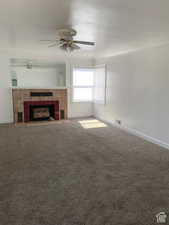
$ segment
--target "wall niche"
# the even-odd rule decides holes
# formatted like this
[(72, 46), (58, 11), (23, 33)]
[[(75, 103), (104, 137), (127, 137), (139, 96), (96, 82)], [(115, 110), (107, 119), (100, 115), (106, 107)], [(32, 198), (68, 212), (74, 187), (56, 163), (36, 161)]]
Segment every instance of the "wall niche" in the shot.
[(66, 65), (63, 63), (45, 61), (40, 60), (20, 59), (19, 59), (14, 58), (10, 60), (11, 70), (11, 79), (12, 87), (25, 88), (57, 88), (66, 87)]

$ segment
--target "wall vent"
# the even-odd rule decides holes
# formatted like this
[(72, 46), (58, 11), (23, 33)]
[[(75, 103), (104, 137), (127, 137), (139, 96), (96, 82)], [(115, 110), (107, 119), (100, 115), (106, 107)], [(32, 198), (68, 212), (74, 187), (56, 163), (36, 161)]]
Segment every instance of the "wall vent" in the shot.
[(18, 112), (18, 115), (17, 122), (23, 122), (23, 113), (22, 112)]
[(64, 110), (60, 110), (60, 119), (65, 119), (65, 114)]
[(121, 120), (115, 120), (118, 125), (121, 125)]

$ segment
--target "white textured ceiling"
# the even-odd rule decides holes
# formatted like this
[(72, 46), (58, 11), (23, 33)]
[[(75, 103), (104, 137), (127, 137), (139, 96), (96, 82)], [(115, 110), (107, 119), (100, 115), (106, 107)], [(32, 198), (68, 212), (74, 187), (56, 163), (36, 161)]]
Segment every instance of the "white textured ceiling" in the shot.
[(40, 43), (39, 40), (44, 39), (55, 39), (56, 29), (70, 27), (76, 29), (78, 33), (75, 39), (86, 41), (96, 41), (96, 47), (83, 47), (82, 50), (76, 52), (75, 55), (103, 56), (113, 55), (122, 51), (126, 51), (138, 48), (140, 48), (169, 42), (169, 0), (6, 0), (4, 1), (0, 1), (0, 48), (11, 48), (24, 49), (49, 53), (59, 53), (58, 48), (48, 48), (44, 43)]

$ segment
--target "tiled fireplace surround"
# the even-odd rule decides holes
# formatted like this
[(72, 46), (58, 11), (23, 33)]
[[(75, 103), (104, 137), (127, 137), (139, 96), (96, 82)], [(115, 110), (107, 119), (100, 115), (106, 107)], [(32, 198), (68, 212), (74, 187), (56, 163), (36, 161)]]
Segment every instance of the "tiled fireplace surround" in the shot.
[[(30, 117), (29, 113), (30, 113), (29, 107), (32, 105), (53, 105), (55, 110), (54, 118), (55, 120), (66, 119), (67, 119), (67, 90), (65, 89), (12, 89), (13, 95), (14, 123), (21, 122), (28, 122), (30, 121)], [(32, 91), (34, 93), (52, 93), (52, 96), (31, 96)], [(64, 118), (63, 117), (64, 114)]]

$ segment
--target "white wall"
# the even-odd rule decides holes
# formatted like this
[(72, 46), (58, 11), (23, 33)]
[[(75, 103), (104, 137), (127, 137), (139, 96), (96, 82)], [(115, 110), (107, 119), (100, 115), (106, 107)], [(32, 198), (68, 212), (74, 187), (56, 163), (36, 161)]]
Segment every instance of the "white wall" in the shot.
[(107, 121), (112, 122), (117, 119), (122, 121), (122, 125), (123, 125), (141, 132), (149, 136), (169, 144), (169, 78), (169, 46), (163, 46), (139, 51), (104, 59), (98, 59), (95, 64), (106, 63), (107, 65), (107, 89), (106, 93), (107, 97), (107, 104), (105, 105), (95, 104), (94, 109), (95, 115)]
[(18, 81), (18, 86), (21, 87), (41, 87), (39, 88), (47, 87), (51, 88), (52, 87), (61, 86), (65, 86), (65, 76), (66, 71), (64, 71), (64, 65), (57, 65), (57, 67), (32, 67), (32, 69), (27, 69), (27, 68), (22, 66), (14, 67), (11, 68), (11, 71), (15, 73)]
[(3, 52), (0, 51), (0, 123), (8, 123), (13, 121), (13, 115), (12, 100), (11, 85), (10, 75), (9, 68), (9, 59), (7, 55)]

